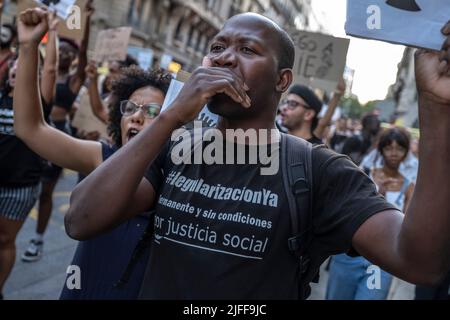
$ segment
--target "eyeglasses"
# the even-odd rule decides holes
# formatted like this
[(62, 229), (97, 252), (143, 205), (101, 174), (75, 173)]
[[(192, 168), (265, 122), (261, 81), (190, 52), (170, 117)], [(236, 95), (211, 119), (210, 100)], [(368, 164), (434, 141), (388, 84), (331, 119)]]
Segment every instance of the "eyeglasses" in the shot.
[(138, 110), (142, 109), (143, 113), (144, 111), (144, 116), (151, 119), (155, 118), (159, 114), (161, 107), (159, 104), (155, 103), (151, 103), (143, 105), (139, 105), (129, 100), (125, 100), (120, 102), (120, 110), (122, 115), (125, 116), (130, 116), (135, 114)]
[(288, 108), (292, 110), (300, 106), (304, 107), (306, 109), (311, 109), (311, 107), (305, 104), (303, 104), (297, 101), (293, 100), (292, 100), (285, 99), (281, 101), (281, 106), (287, 105)]

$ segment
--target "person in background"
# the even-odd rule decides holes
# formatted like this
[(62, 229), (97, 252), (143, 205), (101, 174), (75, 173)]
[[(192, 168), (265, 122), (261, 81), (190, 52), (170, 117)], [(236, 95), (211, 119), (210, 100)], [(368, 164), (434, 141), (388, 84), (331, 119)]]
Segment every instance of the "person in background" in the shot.
[(367, 154), (369, 154), (372, 150), (376, 148), (377, 142), (378, 137), (381, 131), (381, 123), (377, 115), (373, 114), (368, 114), (363, 117), (362, 122), (362, 130), (360, 134), (356, 134), (346, 140), (344, 144), (342, 149), (342, 153), (349, 156), (356, 165), (359, 165)]
[(0, 88), (4, 88), (5, 82), (8, 78), (8, 63), (14, 55), (13, 50), (12, 52), (12, 47), (16, 39), (16, 30), (14, 26), (10, 24), (1, 24), (0, 43)]
[(349, 133), (347, 127), (347, 118), (343, 117), (340, 117), (336, 122), (334, 127), (334, 131), (331, 136), (330, 141), (330, 148), (339, 153), (341, 153), (344, 145), (347, 138), (349, 138)]
[(331, 100), (328, 102), (327, 109), (323, 117), (319, 118), (318, 124), (314, 131), (315, 136), (322, 140), (326, 140), (327, 136), (328, 136), (327, 131), (329, 130), (332, 123), (332, 119), (338, 105), (341, 99), (345, 92), (346, 88), (346, 84), (344, 79), (341, 79), (338, 84), (335, 91), (333, 93)]
[[(89, 41), (91, 16), (94, 14), (93, 0), (88, 0), (86, 4), (86, 22), (83, 36), (80, 47), (73, 41), (69, 39), (60, 39), (58, 75), (56, 89), (51, 117), (52, 122), (57, 129), (70, 134), (71, 133), (69, 117), (72, 107), (85, 80), (86, 76), (85, 70), (87, 63), (87, 50)], [(28, 262), (38, 261), (42, 257), (44, 241), (44, 236), (51, 214), (53, 207), (53, 192), (57, 182), (64, 168), (51, 164), (45, 168), (42, 181), (42, 190), (39, 198), (38, 219), (36, 229), (36, 233), (30, 242), (28, 247), (22, 256), (22, 260)], [(75, 73), (71, 73), (71, 66), (78, 57), (78, 64)]]
[[(87, 175), (115, 152), (133, 139), (143, 130), (152, 123), (159, 112), (171, 79), (169, 74), (158, 71), (145, 72), (137, 67), (132, 67), (121, 71), (122, 75), (113, 85), (113, 93), (117, 98), (111, 108), (111, 119), (109, 129), (114, 141), (113, 146), (102, 142), (77, 139), (51, 127), (42, 120), (42, 114), (39, 109), (38, 91), (35, 81), (37, 69), (36, 53), (37, 49), (36, 43), (46, 32), (46, 23), (41, 9), (29, 9), (21, 14), (19, 36), (29, 49), (20, 51), (17, 84), (21, 91), (28, 90), (29, 95), (18, 95), (14, 105), (17, 110), (17, 119), (15, 126), (18, 136), (26, 142), (32, 150), (56, 164)], [(148, 225), (152, 226), (151, 215), (142, 213), (140, 215), (116, 225), (103, 234), (79, 243), (71, 264), (79, 266), (81, 270), (81, 290), (70, 290), (65, 286), (61, 295), (61, 299), (136, 299), (141, 285), (149, 252), (148, 245), (141, 248), (138, 244), (145, 233)], [(121, 280), (126, 270), (126, 282), (120, 287), (113, 286)], [(132, 269), (128, 268), (132, 260)]]
[[(346, 254), (341, 254), (332, 257), (329, 273), (329, 277), (326, 295), (326, 300), (385, 300), (388, 296), (392, 280), (392, 276), (387, 272), (372, 264), (363, 257), (351, 257)], [(371, 170), (371, 177), (378, 187), (378, 192), (385, 197), (387, 201), (395, 206), (400, 210), (406, 212), (414, 190), (414, 184), (399, 172), (399, 165), (404, 161), (409, 151), (410, 143), (409, 136), (404, 130), (397, 128), (386, 130), (381, 136), (378, 146), (378, 150), (382, 157), (384, 164), (382, 168), (375, 168)], [(380, 287), (370, 287), (374, 269), (379, 270), (380, 280)]]
[(315, 136), (314, 131), (320, 122), (318, 116), (322, 108), (322, 102), (312, 90), (306, 86), (297, 84), (291, 87), (287, 96), (280, 104), (281, 116), (281, 125), (287, 129), (289, 134), (302, 138), (313, 144), (323, 144), (322, 140)]
[[(20, 117), (17, 115), (16, 100), (17, 96), (24, 96), (28, 95), (28, 89), (16, 88), (18, 60), (13, 59), (10, 64), (8, 81), (0, 96), (0, 299), (2, 299), (2, 289), (14, 265), (16, 253), (15, 241), (18, 233), (39, 196), (41, 175), (43, 174), (43, 159), (21, 140), (15, 126)], [(36, 90), (40, 92), (42, 111), (36, 105), (36, 110), (42, 114), (42, 121), (48, 121), (55, 89), (57, 62), (57, 37), (55, 29), (57, 21), (54, 14), (50, 14), (48, 18), (50, 27), (49, 36), (44, 63), (40, 71), (39, 81), (35, 84)], [(26, 43), (20, 43), (20, 50), (27, 51), (29, 48)], [(38, 52), (36, 48), (34, 58), (38, 61)], [(35, 82), (38, 77), (37, 72), (33, 77)], [(34, 45), (38, 48), (39, 40)]]
[(134, 65), (138, 65), (138, 62), (131, 56), (128, 54), (125, 61), (114, 61), (109, 63), (109, 72), (103, 80), (101, 84), (101, 91), (99, 91), (99, 87), (98, 85), (99, 79), (97, 67), (95, 61), (90, 61), (86, 69), (86, 73), (89, 80), (87, 86), (91, 107), (94, 114), (99, 120), (106, 124), (109, 122), (109, 114), (108, 105), (110, 102), (112, 86), (115, 80), (119, 78), (121, 69)]

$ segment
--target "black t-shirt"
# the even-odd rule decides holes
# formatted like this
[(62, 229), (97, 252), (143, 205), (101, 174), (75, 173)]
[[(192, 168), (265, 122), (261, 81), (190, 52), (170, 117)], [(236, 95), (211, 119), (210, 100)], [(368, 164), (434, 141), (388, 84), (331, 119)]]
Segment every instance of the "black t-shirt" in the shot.
[[(44, 163), (44, 160), (30, 149), (18, 138), (14, 135), (14, 123), (13, 98), (7, 95), (0, 96), (0, 186), (17, 187), (34, 185), (39, 183)], [(48, 119), (51, 107), (44, 105), (44, 118)]]
[[(276, 175), (266, 176), (260, 174), (260, 164), (230, 165), (173, 164), (167, 145), (148, 170), (145, 176), (157, 192), (154, 236), (151, 245), (151, 255), (141, 295), (142, 299), (298, 299), (298, 261), (289, 250), (287, 239), (291, 236), (290, 217), (286, 194), (283, 186), (281, 168)], [(313, 152), (314, 202), (314, 239), (312, 245), (315, 261), (322, 261), (328, 256), (350, 250), (353, 235), (363, 222), (374, 214), (394, 207), (377, 194), (376, 187), (368, 177), (348, 159), (340, 157), (323, 147), (315, 147)]]
[(355, 164), (359, 165), (362, 161), (364, 157), (368, 152), (371, 148), (372, 144), (370, 140), (365, 138), (359, 134), (360, 135), (355, 135), (345, 140), (344, 144), (342, 148), (342, 153), (349, 156), (355, 163)]
[(348, 138), (348, 136), (344, 134), (336, 133), (335, 133), (330, 140), (330, 147), (334, 150), (339, 153), (341, 153), (345, 142)]
[(61, 108), (65, 109), (68, 112), (70, 112), (74, 103), (75, 102), (78, 95), (78, 94), (74, 93), (70, 88), (70, 84), (71, 78), (69, 76), (65, 82), (59, 82), (56, 84), (56, 88), (54, 105)]
[(314, 135), (311, 135), (313, 136), (309, 139), (307, 141), (314, 145), (318, 145), (323, 144), (323, 141)]

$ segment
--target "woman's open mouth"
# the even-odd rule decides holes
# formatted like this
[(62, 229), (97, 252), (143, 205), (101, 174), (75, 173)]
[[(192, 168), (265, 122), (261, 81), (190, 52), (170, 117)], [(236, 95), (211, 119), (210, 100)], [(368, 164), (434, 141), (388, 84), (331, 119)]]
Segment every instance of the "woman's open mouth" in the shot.
[(140, 131), (134, 128), (130, 128), (127, 133), (127, 137), (129, 141), (130, 140), (136, 136), (139, 132)]

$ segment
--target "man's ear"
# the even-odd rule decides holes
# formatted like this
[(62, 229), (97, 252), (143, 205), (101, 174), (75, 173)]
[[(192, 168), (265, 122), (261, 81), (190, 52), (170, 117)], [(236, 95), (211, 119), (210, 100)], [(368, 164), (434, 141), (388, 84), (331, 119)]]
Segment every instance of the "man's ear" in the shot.
[(314, 110), (308, 109), (307, 109), (304, 116), (304, 119), (308, 121), (312, 121), (312, 120), (315, 116), (316, 112)]
[(276, 87), (277, 92), (283, 93), (287, 91), (292, 83), (293, 79), (292, 69), (283, 69), (279, 71), (279, 78)]

